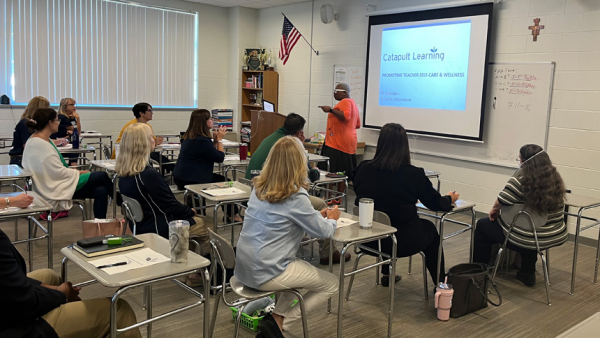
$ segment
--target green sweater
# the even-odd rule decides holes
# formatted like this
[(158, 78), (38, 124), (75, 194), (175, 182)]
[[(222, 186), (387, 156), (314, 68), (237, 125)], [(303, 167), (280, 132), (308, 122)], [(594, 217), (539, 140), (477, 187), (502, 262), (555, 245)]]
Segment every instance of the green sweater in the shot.
[(276, 131), (263, 140), (257, 149), (252, 155), (247, 169), (245, 179), (252, 179), (252, 170), (262, 170), (263, 165), (266, 160), (271, 149), (278, 140), (286, 136), (291, 135), (282, 127)]

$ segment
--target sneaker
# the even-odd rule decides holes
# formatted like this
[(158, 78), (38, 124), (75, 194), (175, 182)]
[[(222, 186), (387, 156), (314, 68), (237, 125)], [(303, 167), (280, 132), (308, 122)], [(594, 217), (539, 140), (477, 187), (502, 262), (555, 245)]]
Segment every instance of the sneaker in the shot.
[(327, 202), (328, 205), (340, 205), (342, 202), (341, 198), (337, 198), (339, 199), (333, 199)]

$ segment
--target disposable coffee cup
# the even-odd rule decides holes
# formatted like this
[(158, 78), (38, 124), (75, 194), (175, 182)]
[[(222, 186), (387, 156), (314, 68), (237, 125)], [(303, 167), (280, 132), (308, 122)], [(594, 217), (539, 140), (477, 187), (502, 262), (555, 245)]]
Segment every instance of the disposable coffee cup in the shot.
[(118, 157), (119, 153), (120, 144), (115, 144), (115, 149), (114, 147), (115, 155), (115, 160)]
[(373, 199), (367, 198), (361, 198), (359, 201), (359, 224), (361, 229), (370, 229), (372, 228), (374, 208), (374, 203)]
[(190, 225), (188, 221), (184, 220), (177, 220), (169, 222), (169, 232), (170, 252), (171, 262), (176, 263), (181, 263), (186, 262), (188, 258), (189, 246), (189, 231)]

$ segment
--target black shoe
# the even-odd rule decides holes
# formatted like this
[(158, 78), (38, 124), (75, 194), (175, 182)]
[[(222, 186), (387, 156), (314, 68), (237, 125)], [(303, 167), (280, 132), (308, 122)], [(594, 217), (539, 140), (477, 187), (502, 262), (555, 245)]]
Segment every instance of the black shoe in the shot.
[(520, 281), (525, 285), (531, 287), (535, 286), (536, 282), (536, 279), (535, 272), (523, 272), (519, 270), (518, 272), (517, 270), (516, 278)]
[[(389, 276), (385, 276), (385, 275), (381, 277), (381, 285), (385, 287), (389, 287)], [(401, 280), (401, 276), (400, 275), (396, 275), (395, 278), (395, 283), (397, 283)]]
[(259, 326), (260, 334), (265, 338), (285, 338), (282, 333), (277, 323), (270, 313), (263, 317)]

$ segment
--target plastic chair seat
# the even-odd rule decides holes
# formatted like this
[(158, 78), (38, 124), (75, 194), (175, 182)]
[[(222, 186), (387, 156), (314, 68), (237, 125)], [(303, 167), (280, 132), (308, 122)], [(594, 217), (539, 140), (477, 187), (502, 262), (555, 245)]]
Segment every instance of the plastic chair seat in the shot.
[(271, 291), (262, 291), (246, 286), (239, 281), (235, 276), (232, 276), (230, 280), (230, 285), (233, 291), (237, 294), (245, 298), (261, 298), (266, 297), (274, 293)]

